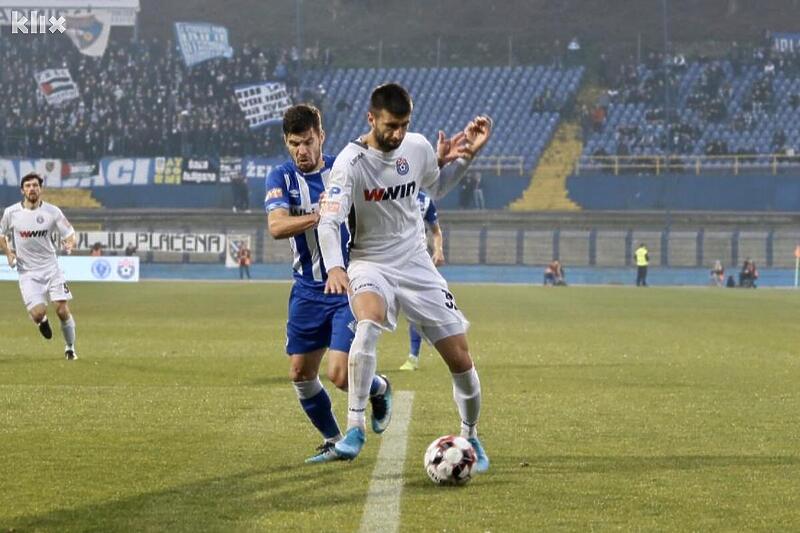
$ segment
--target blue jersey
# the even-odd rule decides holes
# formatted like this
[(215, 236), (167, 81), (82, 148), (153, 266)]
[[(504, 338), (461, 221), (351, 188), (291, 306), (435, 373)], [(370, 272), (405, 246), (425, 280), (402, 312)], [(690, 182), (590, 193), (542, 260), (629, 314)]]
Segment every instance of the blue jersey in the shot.
[(436, 207), (431, 198), (425, 192), (421, 191), (417, 194), (417, 199), (421, 215), (425, 223), (432, 226), (438, 222), (438, 215)]
[[(335, 157), (323, 154), (324, 166), (319, 172), (305, 174), (298, 170), (292, 160), (274, 168), (266, 178), (266, 188), (265, 207), (268, 213), (275, 209), (287, 209), (291, 216), (307, 215), (319, 211), (319, 199), (325, 188)], [(293, 275), (296, 283), (306, 288), (323, 291), (327, 275), (318, 242), (317, 229), (312, 228), (289, 239), (293, 254)], [(350, 236), (346, 224), (341, 224), (341, 233), (342, 251), (346, 266), (349, 256), (348, 251)]]

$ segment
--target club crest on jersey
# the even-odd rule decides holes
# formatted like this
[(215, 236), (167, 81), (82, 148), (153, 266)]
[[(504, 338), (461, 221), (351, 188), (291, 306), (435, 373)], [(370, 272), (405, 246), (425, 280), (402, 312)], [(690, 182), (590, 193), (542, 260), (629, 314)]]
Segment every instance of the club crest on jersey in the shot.
[(386, 188), (364, 189), (364, 197), (365, 201), (375, 201), (394, 200), (406, 197), (416, 193), (416, 181), (411, 181), (406, 183)]
[(406, 175), (409, 171), (410, 167), (408, 162), (405, 158), (401, 157), (396, 160), (396, 169), (399, 175)]
[(40, 215), (39, 214), (36, 218), (36, 222), (40, 224), (44, 223), (44, 217)]

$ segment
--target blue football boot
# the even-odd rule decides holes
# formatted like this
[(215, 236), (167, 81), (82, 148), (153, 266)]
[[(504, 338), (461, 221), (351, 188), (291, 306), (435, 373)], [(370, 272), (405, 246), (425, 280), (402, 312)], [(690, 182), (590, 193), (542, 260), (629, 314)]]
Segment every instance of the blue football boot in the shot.
[(482, 473), (487, 471), (489, 467), (490, 462), (488, 456), (485, 451), (480, 441), (477, 437), (472, 437), (467, 439), (473, 447), (475, 451), (477, 457), (477, 461), (473, 470), (477, 473)]
[(388, 427), (391, 419), (392, 411), (392, 389), (388, 378), (384, 375), (379, 376), (386, 381), (386, 389), (383, 394), (370, 397), (371, 408), (371, 426), (373, 431), (379, 434), (384, 432)]
[(322, 463), (341, 459), (334, 450), (335, 444), (334, 442), (326, 441), (317, 448), (317, 453), (305, 460), (305, 463), (310, 464)]
[(335, 444), (334, 451), (339, 459), (352, 460), (356, 458), (364, 445), (366, 440), (364, 432), (360, 427), (354, 427), (347, 430), (343, 439), (339, 441)]

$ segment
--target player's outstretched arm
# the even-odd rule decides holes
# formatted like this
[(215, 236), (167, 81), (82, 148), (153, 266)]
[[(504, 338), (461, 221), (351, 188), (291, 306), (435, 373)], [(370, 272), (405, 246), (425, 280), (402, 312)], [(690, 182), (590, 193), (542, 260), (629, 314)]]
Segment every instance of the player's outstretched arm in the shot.
[(445, 263), (445, 259), (443, 249), (443, 236), (440, 225), (437, 222), (431, 225), (432, 243), (433, 251), (431, 258), (435, 266), (440, 266)]
[(291, 216), (288, 210), (284, 208), (276, 208), (269, 211), (267, 218), (268, 229), (271, 236), (275, 239), (286, 239), (300, 234), (309, 229), (315, 228), (318, 225), (320, 217), (319, 213), (312, 213), (307, 215), (295, 216)]
[(16, 256), (14, 252), (10, 247), (5, 236), (0, 235), (0, 247), (5, 253), (7, 258), (8, 264), (11, 268), (15, 268), (16, 264)]
[(342, 245), (340, 228), (350, 211), (352, 203), (351, 192), (353, 188), (353, 179), (349, 172), (349, 162), (342, 162), (338, 157), (332, 168), (327, 188), (320, 203), (320, 219), (317, 233), (321, 254), (328, 273), (325, 292), (336, 294), (346, 294), (349, 289), (349, 280), (346, 273), (346, 265)]

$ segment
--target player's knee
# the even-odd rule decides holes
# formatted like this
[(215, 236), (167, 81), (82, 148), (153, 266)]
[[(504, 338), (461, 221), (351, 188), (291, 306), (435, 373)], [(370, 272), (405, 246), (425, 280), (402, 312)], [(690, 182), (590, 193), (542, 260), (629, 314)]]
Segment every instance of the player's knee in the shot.
[(46, 308), (38, 306), (29, 311), (32, 320), (38, 324), (40, 322), (45, 318), (46, 312)]
[(317, 371), (312, 369), (306, 368), (301, 365), (297, 364), (291, 364), (289, 370), (289, 378), (292, 382), (296, 382), (311, 381), (317, 378)]
[(70, 311), (67, 305), (65, 303), (64, 305), (60, 305), (56, 308), (56, 312), (59, 317), (61, 321), (65, 321), (69, 320), (70, 316)]
[(447, 365), (451, 373), (459, 373), (464, 372), (473, 367), (473, 363), (465, 335), (458, 335), (449, 337), (436, 342), (435, 346)]
[(348, 387), (348, 379), (347, 368), (334, 367), (336, 368), (328, 368), (328, 377), (331, 382), (339, 389), (343, 391), (347, 391)]

